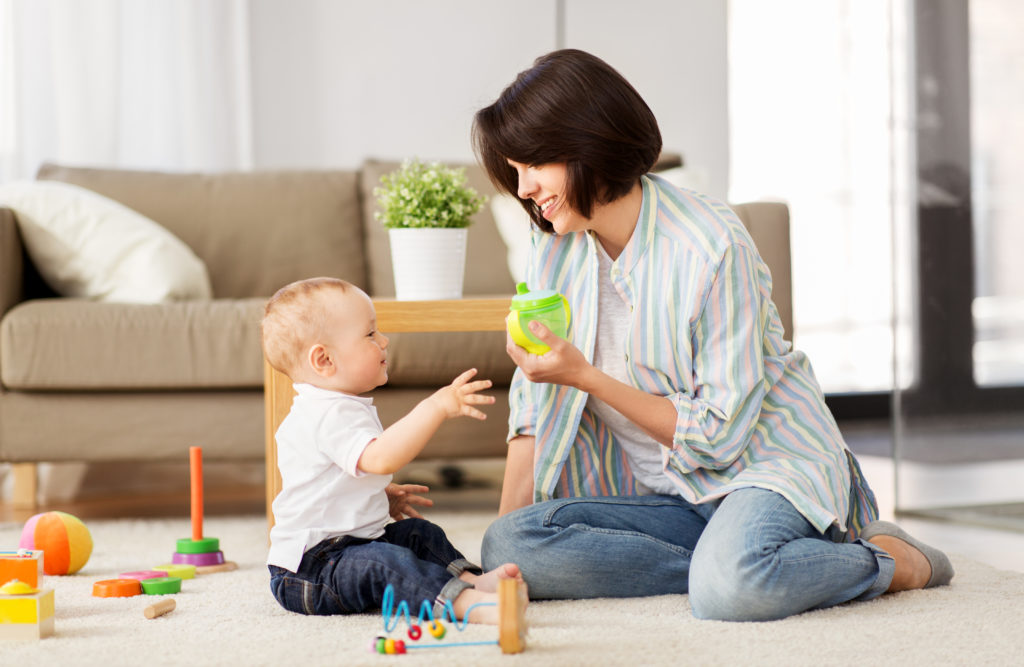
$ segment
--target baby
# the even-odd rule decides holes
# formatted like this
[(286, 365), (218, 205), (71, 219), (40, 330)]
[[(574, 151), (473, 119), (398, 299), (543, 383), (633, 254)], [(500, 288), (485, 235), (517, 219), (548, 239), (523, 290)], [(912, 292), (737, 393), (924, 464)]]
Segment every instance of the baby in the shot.
[(471, 381), (477, 370), (469, 369), (426, 399), (389, 428), (383, 429), (367, 392), (386, 383), (388, 338), (377, 330), (374, 304), (364, 292), (348, 282), (331, 278), (315, 278), (286, 285), (268, 301), (262, 323), (263, 347), (268, 363), (291, 378), (297, 393), (290, 411), (276, 433), (282, 490), (272, 504), (275, 518), (268, 560), (273, 595), (284, 608), (304, 614), (340, 614), (359, 613), (380, 608), (387, 584), (394, 586), (396, 600), (406, 600), (413, 608), (430, 599), (438, 616), (449, 601), (458, 618), (481, 623), (498, 623), (497, 606), (475, 604), (496, 602), (498, 579), (521, 577), (518, 567), (510, 562), (485, 573), (455, 550), (441, 528), (419, 517), (412, 504), (433, 504), (411, 493), (426, 491), (426, 487), (391, 485), (392, 474), (416, 457), (445, 420), (461, 416), (486, 419), (476, 405), (492, 404), (495, 398), (478, 393), (492, 386), (489, 380)]

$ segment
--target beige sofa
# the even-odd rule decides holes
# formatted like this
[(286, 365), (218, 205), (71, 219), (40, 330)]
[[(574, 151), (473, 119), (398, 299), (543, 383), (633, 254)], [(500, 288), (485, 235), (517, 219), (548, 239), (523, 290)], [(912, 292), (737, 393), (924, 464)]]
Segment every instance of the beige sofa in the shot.
[[(257, 327), (265, 298), (289, 281), (317, 275), (332, 275), (352, 281), (377, 298), (394, 295), (386, 231), (373, 219), (373, 188), (395, 163), (369, 161), (356, 170), (184, 174), (43, 165), (36, 178), (76, 184), (109, 197), (160, 223), (188, 245), (207, 266), (215, 298), (210, 300), (144, 304), (110, 303), (60, 297), (47, 287), (25, 253), (14, 213), (0, 206), (0, 462), (23, 464), (68, 461), (185, 461), (189, 445), (200, 445), (210, 460), (258, 460), (264, 456), (263, 369)], [(389, 384), (374, 394), (383, 423), (394, 421), (428, 393), (471, 364), (494, 381), (497, 400), (486, 421), (454, 420), (446, 423), (424, 452), (425, 459), (503, 456), (507, 417), (507, 389), (514, 368), (504, 352), (503, 332), (445, 334), (404, 333), (391, 336)], [(781, 204), (756, 203), (736, 206), (775, 275), (775, 297), (788, 332), (791, 328), (788, 210)], [(470, 229), (465, 295), (511, 295), (515, 288), (505, 260), (506, 249), (487, 206)], [(32, 503), (32, 466), (17, 466), (15, 502)], [(489, 195), (494, 191), (478, 167), (469, 168), (470, 183)]]

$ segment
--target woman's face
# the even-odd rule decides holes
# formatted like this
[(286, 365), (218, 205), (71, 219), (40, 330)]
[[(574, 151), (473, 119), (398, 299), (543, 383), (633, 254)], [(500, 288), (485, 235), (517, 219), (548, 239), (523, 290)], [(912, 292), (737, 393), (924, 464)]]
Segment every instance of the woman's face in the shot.
[(517, 195), (522, 199), (532, 199), (540, 208), (543, 217), (552, 224), (555, 232), (560, 235), (588, 229), (589, 220), (581, 215), (572, 208), (565, 196), (567, 185), (567, 168), (565, 163), (551, 163), (540, 165), (528, 165), (509, 160), (508, 164), (518, 172), (518, 188)]

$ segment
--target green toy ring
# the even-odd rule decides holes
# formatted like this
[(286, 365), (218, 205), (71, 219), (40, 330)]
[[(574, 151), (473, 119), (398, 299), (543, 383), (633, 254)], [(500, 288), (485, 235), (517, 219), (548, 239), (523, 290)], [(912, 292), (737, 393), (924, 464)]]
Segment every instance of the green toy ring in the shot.
[(176, 543), (177, 545), (176, 552), (183, 554), (200, 554), (216, 552), (220, 550), (219, 543), (219, 539), (215, 537), (204, 537), (197, 540), (186, 538), (178, 539)]
[(163, 595), (172, 594), (180, 592), (182, 579), (175, 577), (161, 577), (157, 578), (145, 579), (141, 581), (141, 586), (144, 593), (148, 595)]

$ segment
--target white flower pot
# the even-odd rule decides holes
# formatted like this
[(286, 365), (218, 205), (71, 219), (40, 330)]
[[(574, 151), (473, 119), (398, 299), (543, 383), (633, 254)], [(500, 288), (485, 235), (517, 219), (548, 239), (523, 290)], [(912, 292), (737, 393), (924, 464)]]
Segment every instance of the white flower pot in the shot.
[(396, 293), (396, 298), (400, 300), (422, 300), (459, 299), (462, 295), (468, 228), (394, 228), (389, 230), (389, 236)]

